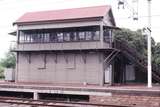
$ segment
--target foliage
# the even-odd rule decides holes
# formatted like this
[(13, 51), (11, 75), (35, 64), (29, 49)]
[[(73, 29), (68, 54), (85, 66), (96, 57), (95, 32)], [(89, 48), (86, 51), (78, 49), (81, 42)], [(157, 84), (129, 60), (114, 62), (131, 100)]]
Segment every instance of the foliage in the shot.
[(4, 69), (7, 68), (15, 68), (16, 61), (16, 57), (15, 53), (9, 52), (7, 53), (6, 53), (5, 57), (0, 60), (0, 78), (4, 78)]
[(4, 69), (0, 64), (0, 78), (4, 78)]
[[(132, 31), (130, 29), (126, 29), (124, 28), (120, 30), (116, 30), (115, 29), (114, 34), (115, 39), (126, 41), (133, 47), (142, 55), (146, 58), (147, 58), (147, 36), (142, 34), (142, 30)], [(152, 37), (152, 42), (151, 40), (152, 46), (152, 62), (158, 66), (160, 66), (160, 43), (157, 43), (157, 45)]]
[(15, 68), (16, 60), (16, 58), (15, 53), (9, 52), (7, 54), (6, 52), (5, 58), (1, 59), (0, 64), (2, 67), (7, 68)]
[(154, 48), (154, 55), (153, 59), (154, 63), (156, 63), (159, 67), (160, 65), (160, 43), (157, 43)]

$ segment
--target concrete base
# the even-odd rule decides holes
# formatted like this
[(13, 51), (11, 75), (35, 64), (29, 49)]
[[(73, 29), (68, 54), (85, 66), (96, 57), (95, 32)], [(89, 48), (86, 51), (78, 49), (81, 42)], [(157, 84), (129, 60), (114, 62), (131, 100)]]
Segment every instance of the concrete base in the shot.
[(33, 98), (34, 100), (38, 100), (39, 98), (39, 94), (36, 92), (33, 93)]

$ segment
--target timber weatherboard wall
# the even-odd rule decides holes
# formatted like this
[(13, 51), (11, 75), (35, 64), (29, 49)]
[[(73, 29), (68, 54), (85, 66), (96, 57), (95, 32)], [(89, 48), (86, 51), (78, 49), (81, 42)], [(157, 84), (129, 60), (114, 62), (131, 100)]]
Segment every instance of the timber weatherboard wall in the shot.
[[(78, 83), (82, 84), (85, 82), (91, 84), (100, 84), (101, 80), (101, 74), (103, 69), (102, 65), (103, 61), (102, 62), (103, 56), (103, 54), (101, 53), (87, 53), (86, 56), (81, 56), (83, 55), (79, 53), (73, 54), (75, 53), (71, 53), (57, 54), (57, 57), (55, 53), (46, 53), (46, 68), (43, 68), (44, 61), (42, 56), (45, 54), (39, 53), (34, 53), (30, 54), (30, 60), (29, 58), (29, 54), (27, 53), (20, 53), (19, 56), (19, 63), (18, 70), (21, 72), (18, 72), (18, 78), (17, 82), (21, 82), (46, 83)], [(86, 57), (86, 59), (83, 58)]]
[(100, 20), (92, 21), (92, 19), (88, 19), (87, 21), (80, 20), (72, 22), (67, 21), (69, 22), (59, 22), (57, 23), (53, 22), (41, 24), (37, 23), (39, 24), (34, 23), (36, 24), (19, 25), (18, 28), (18, 30), (26, 30), (41, 29), (48, 29), (53, 28), (51, 29), (56, 28), (62, 28), (77, 27), (81, 27), (90, 26), (101, 25), (99, 24), (103, 21)]
[(89, 49), (106, 49), (110, 48), (110, 44), (108, 43), (103, 43), (103, 44), (102, 46), (100, 41), (93, 41), (95, 42), (91, 41), (85, 42), (81, 41), (83, 42), (70, 42), (66, 43), (68, 42), (64, 43), (29, 43), (31, 44), (27, 43), (24, 43), (18, 44), (15, 50), (18, 51), (40, 51), (55, 50), (81, 50), (86, 49), (84, 50)]

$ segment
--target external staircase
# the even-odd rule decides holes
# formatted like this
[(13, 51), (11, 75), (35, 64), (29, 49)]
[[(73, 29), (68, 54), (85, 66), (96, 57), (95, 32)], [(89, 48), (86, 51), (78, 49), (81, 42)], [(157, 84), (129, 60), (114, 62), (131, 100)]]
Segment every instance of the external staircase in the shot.
[[(142, 71), (146, 73), (147, 73), (147, 58), (146, 58), (139, 53), (135, 48), (130, 45), (129, 44), (128, 42), (120, 40), (115, 39), (114, 42), (114, 48), (119, 49), (117, 50), (121, 50), (119, 51), (128, 58), (135, 63), (135, 64), (143, 69)], [(154, 80), (159, 83), (160, 83), (160, 68), (159, 68), (154, 64), (152, 64), (152, 76), (153, 80)]]

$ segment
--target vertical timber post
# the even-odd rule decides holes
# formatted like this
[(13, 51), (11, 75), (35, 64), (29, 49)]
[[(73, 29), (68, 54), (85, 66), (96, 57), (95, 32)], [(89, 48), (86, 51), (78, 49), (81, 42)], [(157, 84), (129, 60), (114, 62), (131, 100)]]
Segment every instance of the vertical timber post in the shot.
[(111, 85), (113, 85), (115, 81), (114, 80), (115, 76), (114, 78), (115, 72), (115, 61), (114, 59), (112, 66), (112, 72), (111, 76), (112, 74)]
[(17, 84), (18, 80), (18, 76), (19, 64), (19, 52), (17, 52), (16, 55), (16, 61), (15, 74), (15, 81)]
[[(15, 82), (18, 82), (18, 78), (19, 64), (19, 52), (17, 52), (16, 55), (16, 61), (15, 74)], [(17, 38), (16, 48), (19, 48), (17, 47), (19, 43), (19, 40), (20, 36), (19, 38), (20, 34), (18, 29), (17, 32), (17, 36), (16, 34)]]
[[(103, 35), (104, 37), (103, 32), (103, 21), (101, 21), (100, 26), (100, 43), (102, 49), (103, 47)], [(102, 68), (101, 75), (101, 79), (100, 83), (101, 81), (100, 85), (103, 86), (104, 84), (105, 77), (103, 76), (105, 76), (104, 71), (104, 62), (102, 60)], [(102, 53), (102, 58), (103, 60), (104, 56)]]
[(103, 42), (104, 44), (103, 40), (104, 36), (103, 38), (104, 34), (102, 33), (104, 33), (103, 30), (103, 20), (100, 24), (100, 37), (101, 49), (103, 46)]

